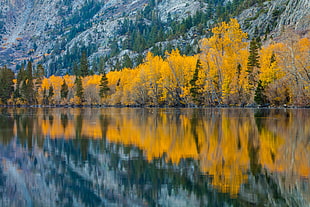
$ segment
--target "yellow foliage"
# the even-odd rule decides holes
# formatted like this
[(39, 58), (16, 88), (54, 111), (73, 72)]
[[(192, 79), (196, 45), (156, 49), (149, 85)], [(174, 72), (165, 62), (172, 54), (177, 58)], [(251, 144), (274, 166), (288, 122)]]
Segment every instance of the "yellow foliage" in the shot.
[[(247, 47), (248, 43), (244, 41), (247, 36), (247, 34), (242, 31), (236, 19), (231, 19), (229, 23), (222, 22), (219, 26), (212, 29), (213, 36), (207, 39), (201, 39), (202, 52), (201, 57), (205, 72), (205, 89), (207, 94), (214, 96), (211, 101), (229, 104), (230, 103), (237, 103), (244, 102), (251, 96), (248, 85), (246, 71), (248, 54)], [(217, 101), (214, 99), (221, 99)]]

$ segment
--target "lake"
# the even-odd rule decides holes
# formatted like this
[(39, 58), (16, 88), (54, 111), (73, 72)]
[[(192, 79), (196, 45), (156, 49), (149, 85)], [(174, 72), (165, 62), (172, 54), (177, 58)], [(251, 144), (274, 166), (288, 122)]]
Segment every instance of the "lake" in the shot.
[(0, 108), (0, 206), (310, 206), (310, 109), (260, 109), (228, 108), (186, 109), (152, 108)]

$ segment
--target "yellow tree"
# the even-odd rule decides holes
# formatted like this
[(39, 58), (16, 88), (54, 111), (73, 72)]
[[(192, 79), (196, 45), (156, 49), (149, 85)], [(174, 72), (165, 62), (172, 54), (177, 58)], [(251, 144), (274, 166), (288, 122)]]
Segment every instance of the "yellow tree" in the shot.
[(112, 95), (111, 96), (110, 100), (110, 104), (119, 105), (117, 104), (130, 105), (136, 104), (134, 98), (133, 93), (135, 93), (135, 91), (133, 91), (133, 85), (136, 81), (137, 73), (138, 75), (138, 70), (134, 69), (128, 69), (126, 68), (121, 71), (116, 71), (110, 72), (106, 75), (109, 81), (109, 87), (111, 90)]
[(68, 87), (68, 93), (67, 98), (64, 103), (65, 105), (69, 100), (71, 104), (75, 103), (70, 101), (71, 100), (75, 99), (74, 98), (75, 91), (74, 90), (74, 86), (75, 78), (77, 77), (70, 75), (67, 75), (63, 76), (63, 78), (65, 81)]
[(111, 96), (109, 100), (106, 101), (110, 104), (120, 104), (121, 102), (121, 89), (120, 85), (121, 79), (122, 71), (112, 71), (106, 74), (106, 75), (108, 79), (108, 87), (109, 87), (111, 92)]
[(279, 65), (279, 59), (278, 57), (285, 45), (281, 43), (274, 43), (276, 44), (271, 44), (263, 47), (260, 52), (260, 65), (259, 84), (256, 90), (256, 94), (255, 99), (257, 103), (264, 103), (268, 102), (273, 105), (277, 105), (285, 102), (286, 98), (286, 93), (284, 92), (288, 90), (288, 84), (287, 79), (283, 70)]
[(288, 75), (289, 80), (291, 84), (290, 95), (291, 103), (295, 105), (310, 105), (310, 87), (309, 89), (310, 81), (310, 60), (309, 56), (310, 52), (310, 42), (309, 38), (299, 38), (298, 36), (288, 32), (290, 35), (284, 43), (285, 45), (285, 50), (280, 53), (279, 56), (280, 61), (279, 62), (280, 67), (282, 67)]
[(43, 78), (42, 82), (39, 88), (38, 87), (37, 99), (39, 104), (47, 104), (47, 92), (49, 88), (49, 82), (48, 78)]
[(142, 65), (140, 65), (136, 68), (134, 70), (130, 71), (130, 75), (132, 76), (131, 81), (127, 86), (125, 91), (132, 104), (145, 105), (149, 102), (148, 92), (149, 86), (149, 84), (147, 74), (143, 63)]
[(99, 92), (100, 88), (99, 88), (101, 77), (101, 75), (93, 75), (91, 76), (87, 76), (83, 78), (82, 83), (84, 90), (84, 97), (85, 99), (87, 104), (99, 104), (100, 100)]
[(51, 102), (50, 104), (59, 104), (61, 101), (61, 96), (60, 94), (61, 86), (63, 82), (63, 78), (60, 76), (55, 76), (53, 75), (48, 78), (49, 87), (50, 86), (52, 86), (53, 90), (53, 95), (51, 98), (50, 96)]
[(144, 64), (142, 64), (143, 70), (145, 72), (149, 86), (148, 87), (148, 94), (151, 106), (152, 105), (158, 105), (161, 103), (162, 99), (162, 95), (163, 89), (161, 83), (160, 85), (161, 73), (161, 69), (166, 63), (161, 57), (157, 56), (153, 56), (153, 54), (149, 52), (146, 57), (146, 60)]
[(192, 78), (195, 71), (197, 61), (197, 57), (191, 56), (182, 56), (178, 50), (174, 50), (170, 53), (165, 54), (168, 56), (166, 61), (169, 65), (162, 67), (161, 72), (162, 73), (160, 81), (163, 87), (164, 92), (163, 92), (167, 102), (170, 105), (180, 105), (189, 104), (190, 90), (190, 83), (189, 83)]
[[(211, 96), (211, 102), (228, 104), (233, 103), (241, 103), (246, 101), (251, 96), (247, 79), (247, 74), (246, 69), (248, 54), (247, 47), (248, 43), (244, 42), (248, 35), (242, 31), (239, 24), (236, 19), (232, 19), (227, 23), (223, 22), (219, 26), (212, 29), (213, 36), (209, 38), (201, 40), (201, 44), (202, 52), (201, 57), (205, 72), (205, 90), (207, 95)], [(244, 93), (246, 95), (240, 100), (239, 96)]]

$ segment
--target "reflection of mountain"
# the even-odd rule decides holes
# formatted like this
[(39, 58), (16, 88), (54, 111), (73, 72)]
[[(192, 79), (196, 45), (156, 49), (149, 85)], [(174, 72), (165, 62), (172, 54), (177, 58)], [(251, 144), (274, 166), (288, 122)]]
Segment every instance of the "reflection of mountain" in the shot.
[[(163, 109), (110, 109), (39, 109), (35, 110), (21, 109), (3, 109), (0, 118), (1, 122), (0, 135), (0, 158), (2, 162), (0, 169), (0, 194), (4, 194), (4, 198), (12, 198), (21, 197), (14, 204), (42, 203), (42, 197), (47, 199), (46, 204), (66, 206), (78, 203), (94, 205), (105, 204), (139, 205), (167, 205), (171, 204), (190, 205), (208, 204), (221, 205), (229, 203), (240, 205), (251, 203), (259, 205), (286, 205), (301, 206), (309, 204), (310, 147), (308, 138), (310, 134), (310, 118), (308, 110), (289, 110), (285, 112), (280, 110), (257, 111), (232, 109), (177, 110)], [(3, 198), (0, 202), (5, 203)]]

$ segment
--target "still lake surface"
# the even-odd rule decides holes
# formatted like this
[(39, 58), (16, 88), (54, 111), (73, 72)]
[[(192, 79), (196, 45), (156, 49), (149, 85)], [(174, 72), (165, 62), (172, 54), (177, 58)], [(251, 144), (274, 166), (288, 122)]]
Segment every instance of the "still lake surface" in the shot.
[(92, 108), (0, 108), (0, 206), (310, 206), (310, 109), (197, 109), (109, 108), (100, 109)]

